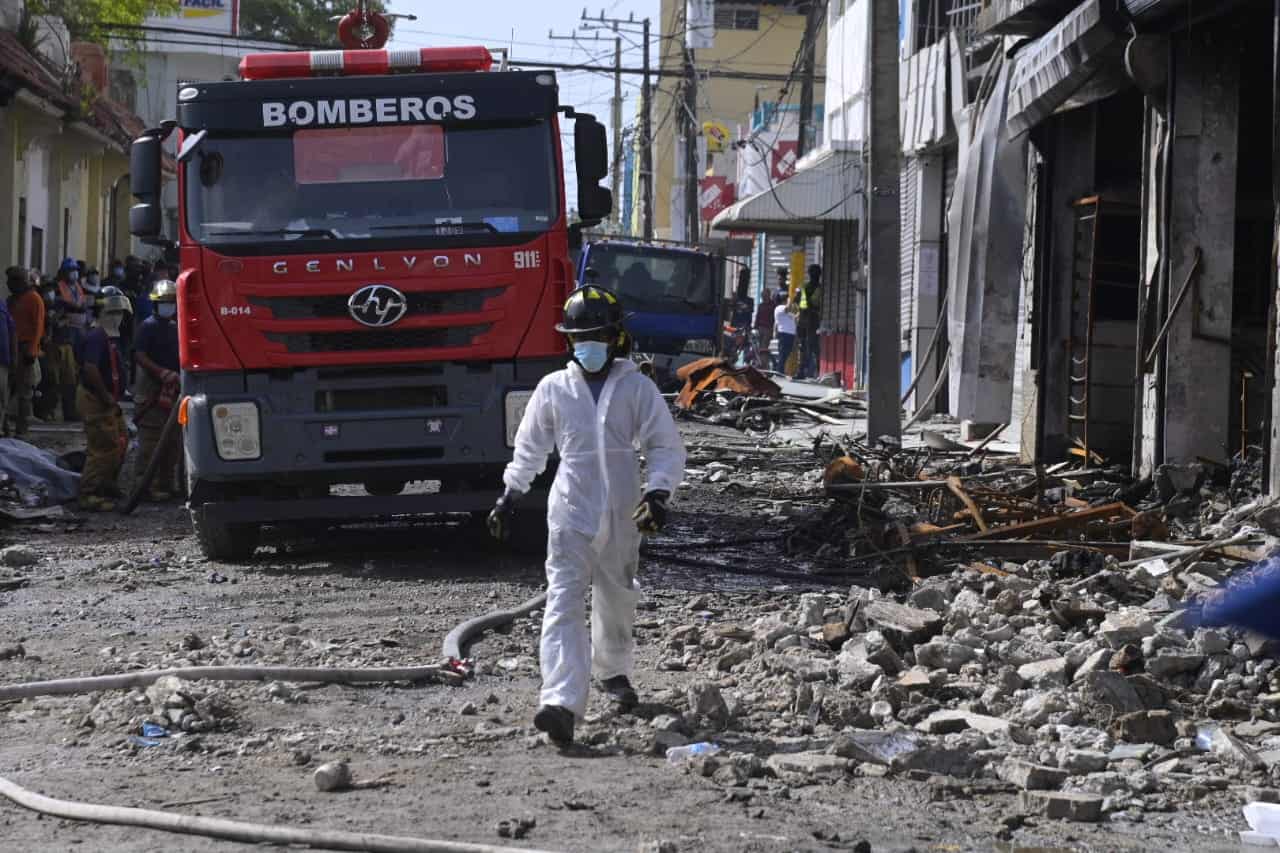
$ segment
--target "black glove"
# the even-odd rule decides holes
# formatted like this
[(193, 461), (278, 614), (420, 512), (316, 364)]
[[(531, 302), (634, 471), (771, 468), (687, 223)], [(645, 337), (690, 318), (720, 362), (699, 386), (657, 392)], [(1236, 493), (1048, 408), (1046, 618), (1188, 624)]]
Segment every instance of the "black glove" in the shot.
[(488, 516), (487, 525), (491, 536), (500, 541), (506, 541), (511, 536), (511, 526), (517, 504), (521, 496), (518, 492), (507, 490), (498, 500)]
[(665, 526), (667, 518), (667, 502), (670, 496), (669, 492), (660, 490), (654, 490), (645, 495), (636, 509), (633, 518), (641, 532), (650, 533), (657, 533)]
[(23, 364), (28, 367), (34, 365), (36, 360), (33, 355), (23, 355)]

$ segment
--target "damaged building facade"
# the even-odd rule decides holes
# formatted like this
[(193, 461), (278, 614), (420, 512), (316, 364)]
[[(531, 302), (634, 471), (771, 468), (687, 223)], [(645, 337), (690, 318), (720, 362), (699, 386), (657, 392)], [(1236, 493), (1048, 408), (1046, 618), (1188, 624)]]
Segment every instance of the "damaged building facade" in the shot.
[[(1237, 454), (1269, 450), (1274, 356), (1276, 193), (1273, 167), (1277, 5), (1270, 1), (1202, 3), (1173, 0), (996, 0), (965, 27), (955, 27), (905, 60), (903, 78), (904, 186), (912, 177), (918, 206), (914, 232), (904, 227), (904, 254), (929, 268), (938, 245), (944, 295), (916, 286), (914, 317), (935, 317), (944, 333), (931, 337), (919, 318), (911, 342), (917, 361), (946, 370), (944, 408), (980, 434), (1004, 423), (1027, 459), (1056, 460), (1069, 455), (1126, 464), (1145, 474), (1164, 462), (1204, 460), (1224, 464)], [(956, 156), (954, 184), (936, 163)], [(944, 18), (956, 11), (934, 2), (929, 12)], [(940, 197), (946, 221), (936, 220)]]

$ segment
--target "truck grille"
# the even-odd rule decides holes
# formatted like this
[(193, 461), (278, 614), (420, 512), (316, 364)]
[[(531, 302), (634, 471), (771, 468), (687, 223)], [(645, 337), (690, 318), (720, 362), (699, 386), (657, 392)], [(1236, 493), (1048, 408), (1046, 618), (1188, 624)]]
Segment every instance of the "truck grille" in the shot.
[(444, 407), (448, 405), (447, 385), (428, 385), (424, 386), (402, 386), (390, 387), (322, 390), (315, 393), (315, 410), (322, 413), (381, 411)]
[(408, 329), (391, 331), (379, 330), (358, 332), (267, 333), (266, 338), (276, 344), (283, 344), (289, 353), (315, 353), (415, 349), (461, 348), (471, 345), (476, 337), (485, 333), (491, 328), (490, 324), (446, 328)]
[[(249, 301), (252, 305), (269, 309), (274, 319), (285, 320), (327, 319), (350, 316), (348, 308), (348, 295), (325, 295), (324, 296), (250, 297)], [(505, 287), (444, 292), (421, 292), (405, 293), (409, 307), (405, 316), (471, 313), (482, 311), (487, 300), (504, 293)]]

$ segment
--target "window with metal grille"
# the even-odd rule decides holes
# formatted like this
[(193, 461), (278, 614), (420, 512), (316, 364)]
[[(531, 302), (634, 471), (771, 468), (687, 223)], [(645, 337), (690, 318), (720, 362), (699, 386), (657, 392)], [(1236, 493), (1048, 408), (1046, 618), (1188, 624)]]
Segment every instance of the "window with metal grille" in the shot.
[(759, 29), (759, 11), (758, 7), (735, 6), (716, 2), (714, 18), (714, 26), (716, 30), (747, 30), (754, 31)]

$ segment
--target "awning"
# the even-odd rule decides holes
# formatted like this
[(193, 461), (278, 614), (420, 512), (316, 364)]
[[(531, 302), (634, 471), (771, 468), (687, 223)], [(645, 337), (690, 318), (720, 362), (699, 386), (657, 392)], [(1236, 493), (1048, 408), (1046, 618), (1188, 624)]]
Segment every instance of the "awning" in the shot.
[[(1026, 132), (1054, 113), (1067, 108), (1079, 107), (1120, 91), (1126, 84), (1122, 71), (1123, 52), (1125, 41), (1111, 14), (1104, 12), (1102, 0), (1085, 0), (1047, 33), (1017, 52), (1009, 90), (1007, 125), (1011, 138)], [(1087, 97), (1074, 98), (1083, 90), (1087, 91)]]
[(711, 227), (717, 230), (751, 231), (805, 235), (820, 235), (826, 221), (862, 219), (864, 176), (860, 149), (824, 149), (807, 156), (798, 164), (794, 175), (763, 191), (739, 201), (716, 216)]

